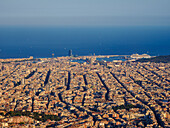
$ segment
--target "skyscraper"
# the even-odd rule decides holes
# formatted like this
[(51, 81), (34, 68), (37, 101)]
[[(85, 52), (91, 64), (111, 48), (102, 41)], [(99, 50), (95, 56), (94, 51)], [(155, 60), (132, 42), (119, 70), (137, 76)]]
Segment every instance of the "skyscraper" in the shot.
[(72, 56), (72, 50), (69, 50), (69, 56)]

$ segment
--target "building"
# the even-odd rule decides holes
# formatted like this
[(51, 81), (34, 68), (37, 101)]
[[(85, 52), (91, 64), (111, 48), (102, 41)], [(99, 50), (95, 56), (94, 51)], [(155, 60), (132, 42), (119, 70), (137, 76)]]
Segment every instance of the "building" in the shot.
[(21, 85), (24, 85), (25, 83), (25, 79), (23, 77), (21, 80)]
[(72, 56), (72, 50), (69, 50), (69, 56)]

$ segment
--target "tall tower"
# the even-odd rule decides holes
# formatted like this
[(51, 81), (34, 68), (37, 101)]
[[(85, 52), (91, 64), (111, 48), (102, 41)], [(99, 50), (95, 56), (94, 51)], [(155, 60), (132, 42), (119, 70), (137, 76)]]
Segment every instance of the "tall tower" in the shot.
[(69, 56), (72, 56), (72, 50), (70, 48), (69, 52)]

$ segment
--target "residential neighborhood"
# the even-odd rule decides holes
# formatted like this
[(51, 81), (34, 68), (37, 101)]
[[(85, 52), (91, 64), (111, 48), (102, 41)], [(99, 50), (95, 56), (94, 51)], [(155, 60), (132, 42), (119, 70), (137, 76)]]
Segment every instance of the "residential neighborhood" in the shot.
[(129, 61), (121, 62), (122, 61), (114, 62), (102, 62), (96, 61), (94, 57), (81, 57), (83, 58), (88, 58), (90, 61), (82, 63), (70, 61), (70, 57), (46, 58), (42, 58), (38, 61), (14, 61), (6, 59), (0, 61), (0, 127), (42, 127), (73, 128), (77, 127), (84, 128), (111, 127), (109, 128), (118, 127), (149, 127), (170, 127), (170, 63), (138, 62)]

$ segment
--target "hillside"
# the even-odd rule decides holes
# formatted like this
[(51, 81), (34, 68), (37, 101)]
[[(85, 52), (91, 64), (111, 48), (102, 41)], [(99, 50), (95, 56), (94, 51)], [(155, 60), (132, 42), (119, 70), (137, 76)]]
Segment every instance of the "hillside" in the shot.
[(158, 62), (169, 63), (170, 61), (170, 55), (166, 55), (168, 56), (160, 56), (149, 58), (145, 58), (136, 60), (136, 62), (151, 62), (160, 63)]

